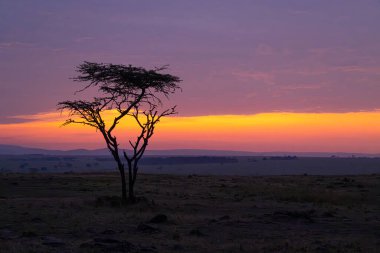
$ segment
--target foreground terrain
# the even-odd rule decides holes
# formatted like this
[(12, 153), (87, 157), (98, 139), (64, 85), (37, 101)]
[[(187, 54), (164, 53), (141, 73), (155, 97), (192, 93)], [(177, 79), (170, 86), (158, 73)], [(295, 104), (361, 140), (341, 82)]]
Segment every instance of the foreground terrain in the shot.
[(136, 189), (139, 200), (138, 204), (122, 206), (119, 200), (119, 179), (117, 174), (0, 174), (0, 252), (380, 252), (380, 175), (352, 176), (270, 176), (264, 177), (175, 175), (139, 175)]

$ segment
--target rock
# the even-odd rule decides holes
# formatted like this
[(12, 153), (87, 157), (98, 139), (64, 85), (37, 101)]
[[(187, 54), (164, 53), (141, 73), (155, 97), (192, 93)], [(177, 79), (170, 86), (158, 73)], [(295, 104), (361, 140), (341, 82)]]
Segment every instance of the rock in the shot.
[(94, 243), (92, 241), (88, 241), (88, 242), (81, 243), (79, 247), (83, 249), (89, 249), (94, 247)]
[(95, 232), (96, 234), (96, 230), (93, 228), (87, 228), (85, 231), (88, 233), (94, 234)]
[(134, 251), (136, 247), (131, 243), (125, 240), (121, 241), (116, 239), (110, 238), (94, 238), (93, 240), (80, 244), (80, 248), (85, 249), (97, 250), (101, 250), (103, 252), (129, 252)]
[(195, 229), (191, 230), (189, 234), (193, 236), (198, 236), (199, 237), (206, 236), (198, 229)]
[(229, 215), (225, 215), (221, 217), (217, 220), (221, 221), (224, 220), (229, 220), (230, 218), (230, 216)]
[(217, 220), (215, 219), (211, 219), (207, 222), (210, 224), (217, 222)]
[(159, 214), (155, 216), (148, 222), (157, 224), (159, 223), (163, 223), (167, 221), (168, 219), (166, 215), (162, 214)]
[(35, 237), (38, 235), (34, 232), (30, 231), (25, 231), (22, 233), (22, 237)]
[(155, 246), (150, 246), (152, 247), (141, 247), (139, 248), (139, 252), (157, 252), (157, 250)]
[(315, 212), (315, 210), (308, 210), (306, 211), (277, 211), (273, 213), (273, 217), (277, 220), (289, 221), (298, 220), (302, 220), (306, 221), (310, 223), (314, 223), (315, 222), (312, 216)]
[(177, 251), (184, 250), (184, 247), (182, 245), (178, 244), (174, 244), (172, 247), (173, 250)]
[(31, 222), (36, 223), (42, 223), (43, 222), (41, 218), (37, 217), (35, 217), (31, 219)]
[(107, 229), (103, 231), (102, 234), (107, 235), (112, 235), (116, 234), (116, 231), (115, 231), (111, 229)]
[(173, 233), (172, 239), (173, 238), (174, 240), (178, 240), (177, 241), (181, 239), (181, 237), (179, 233), (177, 232)]
[(137, 229), (139, 232), (148, 233), (157, 233), (161, 231), (157, 228), (143, 223), (140, 223), (137, 228)]
[(42, 238), (43, 242), (41, 242), (45, 245), (47, 245), (53, 247), (60, 247), (66, 245), (66, 243), (61, 239), (51, 236), (46, 236)]
[(108, 243), (106, 244), (113, 243), (120, 243), (120, 241), (116, 239), (112, 238), (96, 238), (95, 237), (94, 242), (101, 243)]
[(322, 217), (327, 218), (332, 218), (336, 216), (335, 213), (336, 212), (331, 211), (327, 211), (323, 213), (322, 216)]

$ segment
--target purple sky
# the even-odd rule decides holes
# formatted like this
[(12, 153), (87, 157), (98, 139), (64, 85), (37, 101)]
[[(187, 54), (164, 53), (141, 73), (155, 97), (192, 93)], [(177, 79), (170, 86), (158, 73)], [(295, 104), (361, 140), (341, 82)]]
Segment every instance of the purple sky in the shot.
[(169, 72), (183, 78), (183, 92), (175, 96), (171, 102), (178, 104), (181, 115), (237, 114), (279, 111), (316, 112), (343, 112), (380, 109), (380, 0), (353, 0), (283, 1), (277, 0), (255, 1), (251, 0), (227, 1), (221, 0), (161, 1), (48, 1), (28, 1), (0, 0), (0, 123), (10, 122), (9, 116), (42, 112), (54, 110), (58, 101), (72, 98), (77, 84), (68, 79), (75, 75), (74, 67), (83, 61), (130, 64), (148, 67), (170, 64)]

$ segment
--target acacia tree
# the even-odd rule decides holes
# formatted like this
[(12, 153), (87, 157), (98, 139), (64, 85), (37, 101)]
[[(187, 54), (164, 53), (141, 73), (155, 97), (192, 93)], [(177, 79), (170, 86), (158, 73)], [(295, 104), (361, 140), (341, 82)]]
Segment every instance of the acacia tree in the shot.
[[(159, 73), (167, 68), (165, 67), (149, 70), (139, 67), (99, 63), (85, 62), (77, 67), (78, 76), (73, 78), (74, 81), (83, 82), (87, 84), (77, 92), (82, 92), (91, 88), (95, 88), (98, 94), (90, 100), (69, 100), (58, 103), (58, 110), (69, 111), (69, 117), (63, 125), (74, 124), (80, 124), (96, 128), (100, 133), (105, 141), (106, 145), (115, 161), (120, 174), (121, 180), (122, 198), (123, 202), (127, 202), (127, 185), (126, 180), (125, 165), (122, 158), (124, 157), (128, 168), (128, 197), (130, 202), (135, 202), (134, 186), (136, 181), (138, 170), (138, 164), (145, 151), (154, 132), (156, 126), (162, 117), (171, 115), (176, 113), (175, 106), (168, 109), (162, 109), (162, 97), (167, 97), (179, 89), (178, 83), (181, 81), (177, 76)], [(128, 140), (132, 151), (128, 152), (119, 148), (120, 143), (114, 133), (119, 123), (128, 117), (132, 118), (138, 127), (139, 131), (134, 140)], [(116, 115), (111, 122), (106, 122), (104, 115), (104, 111), (112, 110), (116, 112)]]

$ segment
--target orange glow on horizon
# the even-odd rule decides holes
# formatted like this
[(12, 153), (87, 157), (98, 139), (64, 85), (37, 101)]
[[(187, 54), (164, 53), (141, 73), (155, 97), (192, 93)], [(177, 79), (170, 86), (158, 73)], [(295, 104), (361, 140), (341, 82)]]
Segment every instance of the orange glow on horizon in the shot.
[[(186, 117), (171, 117), (163, 118), (157, 127), (149, 148), (154, 149), (165, 149), (188, 148), (230, 150), (263, 151), (348, 152), (380, 153), (380, 112), (329, 113), (268, 113), (249, 115), (221, 115)], [(75, 125), (60, 127), (66, 116), (58, 113), (43, 113), (24, 117), (33, 121), (13, 124), (0, 124), (0, 143), (55, 149), (92, 148), (101, 148), (105, 146), (101, 135), (89, 126)], [(130, 127), (129, 123), (120, 123), (116, 132), (122, 148), (127, 148), (127, 133), (133, 133), (136, 128)], [(105, 113), (106, 120), (112, 119), (113, 113), (109, 111)]]

